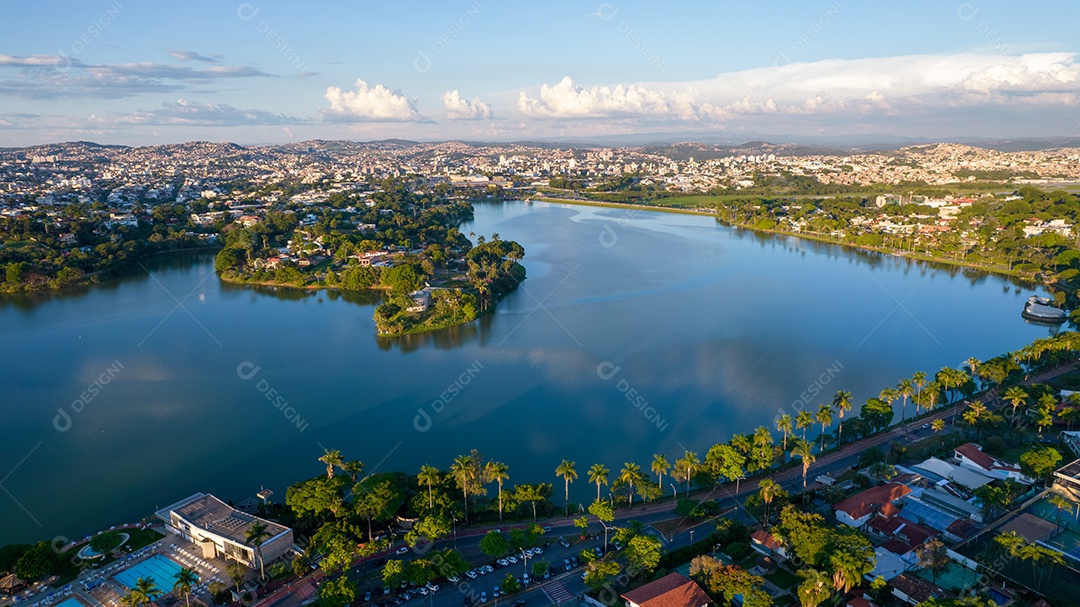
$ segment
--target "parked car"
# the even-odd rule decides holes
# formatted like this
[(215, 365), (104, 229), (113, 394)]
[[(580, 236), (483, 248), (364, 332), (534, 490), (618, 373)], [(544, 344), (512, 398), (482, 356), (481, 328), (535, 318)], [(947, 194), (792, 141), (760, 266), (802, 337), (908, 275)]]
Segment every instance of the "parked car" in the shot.
[(408, 551), (408, 547), (403, 546), (395, 551), (396, 556), (397, 555), (403, 555), (407, 553)]
[(519, 561), (518, 560), (516, 556), (510, 556), (505, 559), (511, 563), (515, 564)]
[(564, 559), (564, 567), (567, 572), (571, 569), (571, 563), (569, 559)]
[(481, 569), (481, 574), (485, 574), (493, 572), (494, 568), (490, 565), (484, 565)]
[(535, 547), (537, 548), (533, 548), (533, 553), (537, 555), (541, 554), (543, 553), (543, 549), (539, 547)]
[(429, 581), (426, 585), (425, 584), (426, 588), (432, 592), (435, 592), (439, 590), (439, 586)]
[(482, 603), (486, 603), (487, 601), (487, 596), (486, 591), (481, 591), (480, 596), (480, 602)]
[(370, 601), (372, 597), (372, 591), (370, 590), (366, 590), (363, 596), (363, 600), (366, 601)]
[(499, 598), (500, 594), (500, 588), (499, 586), (495, 586), (493, 590), (492, 596), (496, 599)]
[(448, 576), (447, 581), (451, 583), (457, 583), (460, 579), (457, 575), (453, 575), (449, 577)]
[(522, 599), (518, 599), (511, 604), (511, 607), (521, 607), (525, 605), (525, 601)]
[(465, 575), (470, 579), (476, 579), (478, 575), (476, 571), (474, 570), (470, 570), (465, 572)]
[(509, 563), (508, 559), (504, 558), (499, 558), (496, 562), (500, 567), (504, 567), (508, 565)]

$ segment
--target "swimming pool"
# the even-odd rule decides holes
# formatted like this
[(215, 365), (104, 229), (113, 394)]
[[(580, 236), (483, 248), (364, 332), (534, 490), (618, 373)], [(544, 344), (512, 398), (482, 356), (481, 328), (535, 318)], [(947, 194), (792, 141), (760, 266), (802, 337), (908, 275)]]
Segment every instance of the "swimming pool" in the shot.
[(70, 597), (59, 603), (54, 607), (86, 607), (83, 602), (80, 601), (73, 597)]
[(171, 591), (176, 576), (182, 568), (178, 563), (162, 555), (154, 555), (149, 558), (133, 565), (113, 576), (113, 579), (130, 589), (134, 587), (138, 578), (153, 578), (158, 588), (165, 592)]

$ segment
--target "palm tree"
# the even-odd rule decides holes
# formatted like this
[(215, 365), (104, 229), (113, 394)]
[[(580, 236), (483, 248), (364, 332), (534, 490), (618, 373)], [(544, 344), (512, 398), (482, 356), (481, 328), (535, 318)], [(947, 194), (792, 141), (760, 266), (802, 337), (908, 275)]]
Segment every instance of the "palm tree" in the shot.
[(357, 482), (359, 475), (363, 473), (364, 465), (360, 460), (350, 460), (342, 463), (340, 467), (342, 471), (346, 473), (351, 479), (354, 484)]
[(1066, 508), (1071, 509), (1071, 503), (1059, 493), (1052, 493), (1047, 499), (1048, 503), (1049, 503), (1057, 508), (1057, 519), (1056, 524), (1060, 525), (1060, 519), (1062, 510)]
[(832, 579), (833, 585), (838, 592), (845, 594), (861, 581), (863, 568), (866, 564), (865, 559), (860, 555), (845, 551), (836, 551), (829, 559), (829, 564), (833, 570)]
[(633, 502), (633, 485), (636, 480), (640, 479), (641, 475), (641, 466), (632, 462), (625, 462), (617, 480), (628, 483), (630, 491), (629, 492), (629, 507), (632, 508)]
[(936, 433), (940, 433), (944, 429), (945, 425), (945, 421), (942, 419), (936, 419), (931, 422), (932, 429)]
[(887, 403), (891, 409), (893, 402), (901, 395), (898, 389), (887, 387), (880, 391), (879, 395), (879, 399)]
[(226, 572), (234, 583), (235, 589), (238, 595), (240, 592), (240, 584), (244, 579), (247, 573), (247, 567), (241, 562), (234, 560), (229, 560), (226, 564)]
[(261, 544), (271, 536), (267, 527), (258, 520), (254, 520), (245, 532), (245, 539), (248, 545), (252, 546), (260, 567), (260, 578), (265, 582), (264, 562), (263, 564)]
[(849, 391), (838, 390), (833, 400), (833, 405), (836, 409), (839, 420), (838, 437), (838, 447), (842, 445), (842, 441), (843, 419), (846, 412), (852, 409), (851, 394)]
[[(489, 461), (485, 466), (485, 476), (489, 482), (496, 482), (498, 486), (499, 519), (501, 524), (503, 520), (503, 509), (502, 492), (503, 484), (508, 478), (508, 465), (501, 462)], [(535, 501), (534, 503), (534, 517), (535, 515)]]
[(569, 504), (569, 484), (578, 478), (575, 466), (575, 462), (563, 459), (559, 466), (555, 470), (556, 475), (564, 480), (565, 494), (565, 516), (568, 516)]
[(832, 410), (830, 406), (826, 404), (820, 404), (817, 412), (815, 415), (815, 420), (822, 425), (821, 436), (821, 445), (819, 451), (824, 452), (825, 428), (832, 424), (833, 418)]
[(970, 369), (970, 373), (973, 378), (977, 377), (977, 371), (982, 362), (977, 358), (973, 357), (969, 357), (965, 362), (969, 369)]
[(601, 484), (606, 485), (608, 484), (608, 478), (610, 471), (607, 467), (602, 464), (597, 463), (590, 467), (588, 474), (589, 481), (596, 484), (597, 488), (597, 500), (600, 500), (600, 488)]
[(769, 507), (781, 488), (782, 487), (770, 478), (764, 478), (759, 483), (759, 494), (764, 504), (764, 510), (763, 517), (765, 530), (768, 531), (769, 525)]
[(800, 575), (805, 579), (797, 588), (797, 595), (800, 601), (801, 607), (816, 607), (830, 598), (832, 594), (832, 585), (829, 576), (825, 573), (812, 568), (800, 571)]
[(137, 579), (134, 587), (130, 589), (129, 594), (121, 599), (124, 603), (130, 607), (140, 607), (143, 605), (148, 605), (164, 592), (157, 586), (153, 577), (141, 577)]
[(816, 459), (812, 452), (812, 445), (804, 439), (793, 442), (791, 453), (792, 457), (796, 456), (801, 457), (804, 500), (805, 500), (806, 482), (807, 473), (810, 466)]
[(470, 484), (474, 480), (476, 475), (475, 462), (471, 455), (461, 455), (456, 457), (450, 469), (458, 484), (459, 488), (463, 491), (466, 525), (468, 521), (468, 492)]
[(904, 378), (898, 384), (897, 391), (902, 398), (902, 414), (901, 425), (906, 421), (906, 405), (907, 399), (913, 396), (914, 392), (914, 385), (910, 379)]
[(653, 460), (651, 466), (651, 471), (658, 475), (658, 485), (662, 495), (663, 489), (662, 479), (663, 475), (669, 471), (671, 467), (663, 454), (654, 454)]
[(340, 451), (336, 449), (332, 450), (327, 449), (324, 454), (318, 458), (318, 461), (323, 462), (327, 467), (327, 474), (328, 478), (332, 479), (334, 475), (334, 468), (342, 466), (343, 460)]
[(777, 418), (776, 423), (777, 430), (782, 432), (782, 451), (786, 456), (787, 448), (787, 442), (788, 436), (792, 434), (794, 427), (794, 420), (790, 414), (784, 413)]
[(748, 455), (752, 449), (752, 444), (750, 438), (745, 434), (735, 433), (732, 437), (729, 443), (730, 445), (744, 455)]
[(420, 473), (417, 476), (418, 484), (427, 486), (429, 497), (429, 510), (434, 510), (432, 485), (441, 481), (441, 472), (436, 468), (426, 464), (421, 467)]
[(185, 597), (185, 604), (190, 607), (190, 595), (193, 589), (199, 583), (199, 577), (192, 569), (186, 568), (183, 568), (176, 574), (173, 589), (181, 596)]
[(922, 371), (916, 371), (912, 377), (912, 381), (916, 389), (916, 396), (921, 395), (922, 389), (926, 386), (926, 382), (927, 374)]
[(689, 496), (689, 483), (695, 472), (701, 463), (696, 453), (686, 450), (683, 458), (679, 459), (675, 464), (675, 468), (679, 471), (681, 476), (685, 481), (685, 487), (686, 495)]
[(1016, 425), (1017, 419), (1016, 414), (1016, 410), (1021, 404), (1025, 404), (1029, 396), (1027, 392), (1022, 388), (1018, 386), (1012, 386), (1005, 391), (1004, 395), (1004, 399), (1012, 404), (1013, 425)]
[(814, 422), (812, 414), (807, 411), (803, 410), (796, 415), (795, 422), (796, 427), (803, 430), (803, 439), (806, 440), (807, 436), (807, 428), (811, 427)]

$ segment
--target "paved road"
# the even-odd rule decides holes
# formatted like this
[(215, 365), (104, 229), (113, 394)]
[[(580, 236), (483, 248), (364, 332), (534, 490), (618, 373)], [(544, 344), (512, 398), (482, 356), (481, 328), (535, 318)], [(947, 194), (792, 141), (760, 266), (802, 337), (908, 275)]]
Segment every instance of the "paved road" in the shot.
[[(568, 572), (562, 570), (563, 559), (578, 555), (584, 549), (603, 546), (603, 528), (595, 523), (588, 528), (589, 539), (565, 549), (557, 541), (558, 537), (575, 538), (581, 531), (573, 526), (573, 517), (559, 517), (542, 522), (551, 528), (542, 539), (548, 543), (541, 558), (551, 565), (553, 575), (510, 597), (493, 598), (494, 587), (501, 584), (508, 572), (520, 577), (526, 570), (518, 554), (519, 562), (472, 580), (464, 576), (457, 584), (443, 584), (438, 592), (408, 600), (406, 607), (460, 607), (467, 595), (479, 596), (481, 592), (486, 593), (488, 600), (484, 607), (520, 600), (525, 600), (525, 607), (537, 607), (559, 602), (586, 592), (579, 567)], [(811, 465), (807, 474), (808, 487), (819, 474), (838, 475), (856, 465), (861, 453), (867, 449), (888, 444), (910, 445), (932, 434), (930, 423), (941, 418), (947, 423), (959, 416), (966, 404), (959, 402), (881, 434), (869, 437), (844, 445), (842, 449), (821, 455)], [(728, 517), (753, 522), (741, 507), (745, 498), (757, 491), (760, 477), (692, 491), (690, 497), (700, 500), (715, 499)], [(437, 548), (455, 547), (471, 564), (481, 564), (491, 562), (479, 549), (479, 542), (485, 532), (495, 528), (507, 529), (520, 524), (494, 525), (458, 530), (456, 537), (444, 539), (433, 545)], [(393, 595), (383, 596), (379, 567), (366, 564), (392, 558), (410, 559), (421, 555), (411, 552), (401, 556), (380, 554), (361, 561), (348, 573), (358, 584), (361, 597), (367, 589), (373, 592), (371, 604)], [(617, 510), (615, 525), (633, 519), (649, 524), (675, 518), (673, 499)], [(690, 530), (681, 531), (670, 538), (661, 538), (668, 550), (690, 545), (696, 532), (699, 540), (712, 530), (713, 521), (707, 521)], [(773, 473), (769, 477), (792, 492), (802, 491), (802, 470), (800, 465)], [(1042, 382), (1079, 367), (1079, 360), (1024, 380), (1023, 386)], [(289, 607), (308, 601), (308, 597), (283, 597), (272, 600), (272, 607)], [(986, 392), (975, 398), (991, 407), (1005, 405), (993, 392)], [(292, 585), (303, 587), (302, 582)]]

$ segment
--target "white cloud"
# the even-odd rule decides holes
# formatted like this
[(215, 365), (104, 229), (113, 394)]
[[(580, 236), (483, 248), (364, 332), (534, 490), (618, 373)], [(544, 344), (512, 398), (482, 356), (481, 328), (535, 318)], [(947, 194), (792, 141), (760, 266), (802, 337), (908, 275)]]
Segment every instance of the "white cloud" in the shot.
[(699, 91), (704, 100), (738, 114), (747, 110), (739, 101), (748, 95), (756, 99), (772, 99), (780, 113), (831, 113), (841, 109), (865, 111), (907, 107), (919, 108), (1005, 102), (1048, 93), (1080, 93), (1080, 69), (1075, 53), (1042, 53), (1011, 56), (964, 53), (951, 55), (915, 55), (853, 60), (828, 60), (730, 72), (705, 81), (682, 83)]
[(370, 87), (364, 80), (360, 79), (355, 82), (356, 91), (346, 91), (336, 87), (328, 87), (324, 96), (331, 106), (320, 110), (326, 119), (339, 121), (374, 122), (426, 122), (430, 121), (417, 111), (415, 101), (407, 98), (398, 92), (389, 89), (380, 84)]
[(165, 102), (160, 109), (147, 111), (138, 111), (131, 114), (116, 115), (105, 118), (94, 116), (90, 119), (97, 126), (144, 125), (183, 126), (240, 126), (293, 124), (307, 122), (303, 119), (256, 109), (240, 109), (227, 104), (208, 104), (182, 99), (175, 102)]
[(458, 90), (447, 91), (442, 97), (442, 100), (447, 109), (447, 118), (451, 120), (477, 120), (494, 118), (494, 114), (490, 105), (481, 101), (479, 97), (470, 102), (466, 99), (461, 97)]
[(607, 118), (644, 116), (660, 118), (694, 119), (694, 112), (692, 106), (694, 91), (666, 91), (641, 85), (594, 86), (588, 89), (579, 87), (571, 77), (567, 76), (554, 86), (542, 85), (536, 98), (530, 97), (524, 90), (518, 95), (518, 109), (529, 117), (557, 119), (566, 118)]
[(526, 117), (544, 119), (629, 118), (674, 122), (729, 121), (744, 117), (775, 115), (807, 116), (918, 113), (956, 107), (1057, 105), (1080, 103), (1080, 68), (1075, 53), (1041, 53), (1011, 56), (964, 53), (945, 56), (919, 55), (847, 60), (826, 60), (728, 72), (707, 80), (581, 87), (569, 76), (554, 85), (542, 84), (536, 97), (523, 90), (519, 94), (517, 107)]
[(178, 50), (172, 49), (166, 49), (166, 51), (175, 58), (182, 61), (199, 61), (207, 63), (217, 63), (220, 61), (213, 57), (203, 55), (193, 51)]

